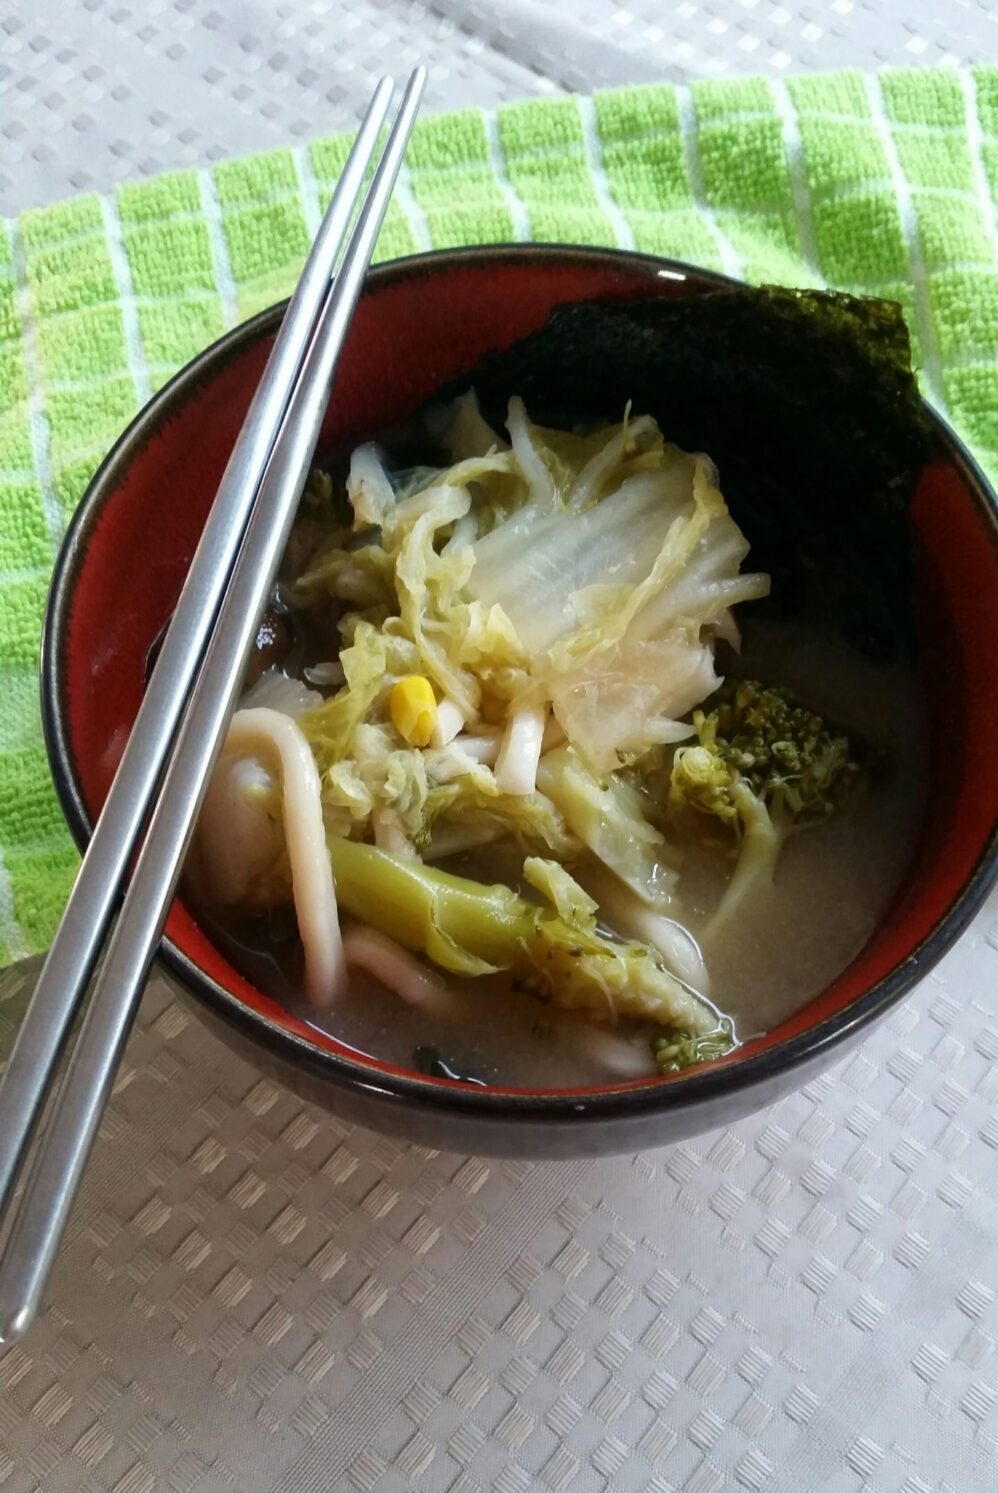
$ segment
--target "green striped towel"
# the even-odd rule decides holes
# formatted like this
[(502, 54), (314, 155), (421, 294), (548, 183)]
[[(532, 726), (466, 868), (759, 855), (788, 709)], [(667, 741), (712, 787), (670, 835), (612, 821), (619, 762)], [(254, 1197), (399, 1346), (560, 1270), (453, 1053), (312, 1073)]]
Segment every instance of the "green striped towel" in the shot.
[[(427, 118), (419, 124), (380, 244), (381, 259), (444, 246), (522, 239), (617, 245), (682, 258), (751, 279), (836, 286), (898, 298), (907, 312), (926, 394), (951, 418), (993, 474), (998, 470), (998, 68), (810, 76), (784, 82), (745, 80), (621, 90)], [(36, 672), (39, 632), (50, 569), (66, 521), (100, 458), (137, 407), (175, 370), (228, 327), (289, 292), (348, 145), (339, 137), (196, 171), (180, 172), (30, 212), (0, 227), (0, 964), (45, 946), (59, 914), (77, 861), (50, 785), (38, 721)]]

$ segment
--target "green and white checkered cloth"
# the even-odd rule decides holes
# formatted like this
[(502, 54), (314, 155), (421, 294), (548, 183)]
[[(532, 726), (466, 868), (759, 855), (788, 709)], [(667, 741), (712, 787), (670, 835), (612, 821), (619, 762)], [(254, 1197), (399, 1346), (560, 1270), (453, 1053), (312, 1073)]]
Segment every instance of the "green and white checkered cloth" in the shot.
[[(379, 247), (379, 259), (454, 245), (524, 239), (616, 245), (678, 257), (756, 281), (831, 285), (898, 298), (906, 309), (926, 394), (956, 425), (994, 476), (998, 465), (998, 68), (810, 76), (783, 82), (748, 80), (631, 89), (425, 118), (418, 126)], [(127, 185), (110, 195), (82, 197), (0, 224), (0, 964), (46, 946), (77, 863), (51, 787), (39, 729), (36, 674), (39, 634), (51, 566), (68, 517), (105, 450), (151, 392), (225, 329), (288, 293), (348, 148), (342, 137)]]

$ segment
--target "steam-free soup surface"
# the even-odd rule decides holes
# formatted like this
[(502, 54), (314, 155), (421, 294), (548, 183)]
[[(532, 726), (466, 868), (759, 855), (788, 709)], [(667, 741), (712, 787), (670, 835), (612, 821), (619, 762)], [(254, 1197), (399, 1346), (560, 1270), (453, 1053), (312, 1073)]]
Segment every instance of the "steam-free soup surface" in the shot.
[[(747, 623), (737, 672), (787, 686), (811, 706), (876, 746), (881, 762), (866, 789), (826, 823), (793, 836), (783, 850), (772, 887), (754, 888), (734, 919), (703, 944), (713, 1002), (734, 1020), (740, 1041), (771, 1029), (818, 994), (860, 953), (890, 904), (915, 847), (922, 797), (924, 734), (915, 674), (905, 667), (879, 668), (850, 650), (797, 630)], [(349, 995), (319, 1021), (300, 997), (300, 952), (292, 913), (220, 923), (205, 913), (213, 935), (239, 967), (298, 1014), (358, 1051), (411, 1069), (416, 1049), (432, 1048), (455, 1074), (509, 1087), (574, 1087), (655, 1073), (647, 1045), (654, 1028), (622, 1023), (607, 1043), (599, 1029), (512, 989), (507, 975), (448, 981), (461, 995), (459, 1020), (433, 1021), (360, 973), (353, 974)], [(709, 835), (685, 848), (682, 916), (697, 935), (731, 871), (731, 842)], [(516, 857), (493, 845), (453, 867), (484, 881), (509, 878)]]

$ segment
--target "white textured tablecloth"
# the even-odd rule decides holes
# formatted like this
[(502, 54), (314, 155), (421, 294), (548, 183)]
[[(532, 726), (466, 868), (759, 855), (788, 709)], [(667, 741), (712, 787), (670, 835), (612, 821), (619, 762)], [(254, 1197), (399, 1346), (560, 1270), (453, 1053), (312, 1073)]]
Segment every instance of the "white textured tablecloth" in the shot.
[(737, 1126), (667, 1150), (598, 1162), (515, 1164), (431, 1153), (326, 1119), (233, 1059), (153, 982), (53, 1281), (50, 1309), (23, 1344), (0, 1354), (0, 1484), (7, 1493), (153, 1493), (316, 1493), (355, 1488), (364, 1493), (477, 1493), (767, 1490), (776, 1493), (990, 1493), (998, 1484), (998, 1305), (998, 898), (945, 963), (857, 1054), (791, 1099)]
[[(998, 1487), (998, 897), (955, 951), (862, 1050), (793, 1098), (741, 1125), (665, 1151), (595, 1163), (511, 1164), (430, 1153), (329, 1121), (233, 1058), (152, 982), (52, 1287), (50, 1308), (26, 1342), (0, 1354), (0, 1485), (5, 1493), (444, 1493), (647, 1490), (651, 1493), (990, 1493)], [(865, 4), (862, 0), (684, 0), (673, 6), (561, 0), (533, 13), (514, 0), (370, 0), (333, 4), (5, 0), (0, 11), (0, 213), (136, 175), (333, 130), (357, 114), (378, 71), (431, 64), (430, 106), (489, 103), (531, 92), (719, 72), (993, 59), (998, 28), (990, 3)], [(6, 1044), (29, 983), (18, 971), (0, 977), (0, 1050)]]
[(991, 61), (998, 57), (998, 10), (991, 0), (627, 0), (329, 0), (0, 0), (0, 214), (171, 167), (191, 165), (341, 129), (363, 112), (377, 77), (386, 69), (400, 75), (421, 60), (431, 69), (426, 108), (488, 105), (535, 93), (742, 73)]

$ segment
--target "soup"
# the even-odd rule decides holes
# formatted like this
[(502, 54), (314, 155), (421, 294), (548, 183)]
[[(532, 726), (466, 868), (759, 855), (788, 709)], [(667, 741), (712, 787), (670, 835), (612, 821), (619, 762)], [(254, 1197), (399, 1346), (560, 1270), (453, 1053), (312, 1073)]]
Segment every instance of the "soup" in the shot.
[(682, 1072), (771, 1027), (822, 990), (861, 950), (891, 899), (913, 850), (921, 803), (924, 734), (911, 662), (870, 660), (811, 612), (806, 621), (751, 614), (771, 589), (768, 575), (749, 569), (749, 542), (727, 508), (711, 461), (671, 445), (652, 417), (627, 411), (619, 424), (581, 431), (542, 428), (512, 399), (504, 432), (487, 423), (471, 393), (431, 415), (424, 430), (353, 451), (347, 467), (311, 478), (254, 670), (206, 801), (189, 873), (201, 919), (235, 964), (311, 1023), (362, 1053), (465, 1083), (554, 1088)]

